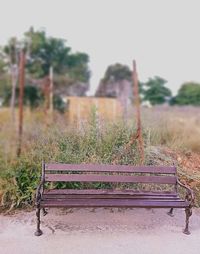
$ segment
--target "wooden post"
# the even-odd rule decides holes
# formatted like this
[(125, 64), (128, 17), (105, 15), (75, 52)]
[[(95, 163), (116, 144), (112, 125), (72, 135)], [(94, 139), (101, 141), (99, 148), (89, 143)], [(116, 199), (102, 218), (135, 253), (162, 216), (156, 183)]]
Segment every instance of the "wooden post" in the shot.
[(25, 75), (25, 54), (24, 50), (21, 50), (20, 55), (19, 75), (19, 119), (18, 136), (18, 141), (17, 156), (19, 157), (21, 153), (22, 140), (23, 130), (23, 103), (24, 93)]
[(137, 135), (136, 136), (138, 141), (138, 145), (140, 156), (141, 164), (143, 164), (144, 160), (144, 146), (142, 134), (141, 118), (140, 105), (139, 89), (138, 78), (137, 70), (136, 66), (136, 62), (134, 59), (133, 64), (133, 85), (134, 101), (136, 116), (137, 131)]
[[(133, 61), (133, 71), (132, 75), (133, 81), (133, 86), (134, 102), (136, 113), (136, 120), (137, 132), (131, 135), (129, 143), (125, 146), (124, 150), (124, 154), (129, 152), (132, 146), (136, 141), (137, 143), (140, 156), (140, 164), (143, 165), (144, 161), (144, 147), (142, 135), (141, 117), (140, 110), (140, 104), (139, 89), (137, 72), (136, 65), (136, 61)], [(120, 159), (122, 155), (122, 153), (119, 153), (118, 155), (114, 157), (113, 162), (113, 164), (117, 164)]]

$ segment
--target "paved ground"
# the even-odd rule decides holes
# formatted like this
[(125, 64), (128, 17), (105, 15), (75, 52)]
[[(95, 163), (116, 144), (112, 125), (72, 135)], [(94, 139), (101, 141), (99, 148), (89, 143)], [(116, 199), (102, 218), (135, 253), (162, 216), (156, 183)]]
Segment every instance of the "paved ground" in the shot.
[(0, 253), (3, 254), (59, 254), (75, 254), (79, 253), (84, 254), (119, 254), (161, 254), (200, 254), (200, 210), (196, 208), (191, 219), (191, 235), (187, 236), (182, 233), (182, 229), (184, 225), (185, 217), (184, 211), (179, 209), (175, 211), (175, 217), (172, 218), (166, 215), (166, 209), (131, 209), (125, 210), (111, 209), (75, 209), (71, 210), (51, 209), (48, 215), (42, 218), (42, 229), (44, 233), (41, 237), (34, 237), (35, 225), (35, 212), (20, 212), (11, 216), (0, 216)]

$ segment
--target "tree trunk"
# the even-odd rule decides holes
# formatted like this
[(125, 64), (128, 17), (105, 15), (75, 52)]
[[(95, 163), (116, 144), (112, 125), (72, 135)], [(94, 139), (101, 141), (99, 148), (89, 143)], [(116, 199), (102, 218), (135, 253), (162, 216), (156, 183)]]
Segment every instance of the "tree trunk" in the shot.
[(16, 89), (18, 77), (18, 73), (17, 66), (16, 64), (12, 64), (11, 67), (11, 74), (12, 90), (11, 99), (10, 103), (11, 115), (11, 120), (14, 127), (15, 124), (15, 105), (16, 93)]
[(24, 94), (25, 76), (25, 65), (26, 57), (24, 51), (22, 50), (20, 54), (20, 59), (19, 76), (19, 89), (20, 87), (19, 94), (19, 121), (18, 138), (18, 143), (17, 156), (19, 157), (21, 154), (22, 139), (23, 131), (23, 104)]
[(144, 146), (142, 134), (141, 114), (140, 109), (140, 102), (139, 89), (138, 78), (136, 66), (136, 62), (134, 59), (133, 64), (133, 78), (134, 92), (133, 90), (134, 96), (134, 101), (136, 113), (136, 117), (137, 131), (136, 137), (137, 137), (138, 144), (140, 156), (140, 162), (142, 166), (144, 162)]
[(49, 98), (50, 96), (49, 100), (50, 108), (50, 114), (53, 121), (53, 68), (51, 65), (49, 72), (50, 86), (50, 93)]

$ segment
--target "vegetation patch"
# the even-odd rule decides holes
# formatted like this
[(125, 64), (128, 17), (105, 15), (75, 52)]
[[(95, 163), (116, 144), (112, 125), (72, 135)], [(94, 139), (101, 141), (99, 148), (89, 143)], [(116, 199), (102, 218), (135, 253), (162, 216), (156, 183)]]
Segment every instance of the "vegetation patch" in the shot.
[[(88, 123), (74, 127), (70, 127), (59, 114), (55, 115), (54, 124), (50, 126), (46, 126), (41, 113), (32, 111), (30, 120), (28, 114), (25, 123), (23, 141), (23, 149), (20, 158), (16, 157), (16, 137), (12, 129), (9, 128), (8, 122), (4, 121), (1, 126), (0, 139), (0, 188), (1, 210), (8, 210), (20, 207), (33, 207), (34, 201), (35, 191), (40, 178), (41, 166), (41, 161), (52, 162), (77, 163), (92, 163), (113, 164), (118, 157), (117, 163), (127, 165), (139, 165), (139, 156), (136, 144), (132, 145), (131, 149), (127, 151), (125, 147), (130, 140), (131, 135), (136, 132), (134, 125), (119, 121), (116, 123), (108, 123), (102, 122), (93, 115)], [(170, 122), (162, 128), (159, 127), (158, 122), (154, 125), (152, 116), (152, 122), (147, 125), (143, 130), (143, 135), (145, 146), (145, 165), (169, 165), (176, 164), (180, 178), (193, 188), (196, 194), (196, 205), (198, 205), (200, 200), (200, 170), (198, 161), (200, 160), (199, 154), (192, 151), (193, 145), (186, 144), (186, 140), (181, 140), (184, 135), (187, 131), (182, 123), (182, 129), (175, 130), (170, 128)], [(69, 188), (78, 188), (74, 185)], [(163, 125), (160, 119), (159, 124)], [(100, 189), (101, 186), (94, 186)]]

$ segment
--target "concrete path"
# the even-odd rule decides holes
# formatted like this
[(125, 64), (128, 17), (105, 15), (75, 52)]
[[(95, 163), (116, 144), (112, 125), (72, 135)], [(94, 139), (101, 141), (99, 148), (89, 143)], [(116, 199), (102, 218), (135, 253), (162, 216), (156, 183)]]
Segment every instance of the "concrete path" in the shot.
[(11, 216), (0, 216), (0, 254), (7, 254), (78, 254), (138, 254), (200, 254), (200, 209), (194, 210), (190, 225), (191, 235), (187, 236), (181, 232), (185, 224), (185, 211), (179, 209), (175, 210), (175, 217), (172, 218), (166, 215), (167, 209), (130, 209), (124, 210), (112, 209), (75, 209), (71, 210), (57, 209), (50, 209), (48, 215), (42, 218), (42, 229), (44, 233), (41, 237), (34, 237), (35, 225), (35, 212), (19, 212)]

